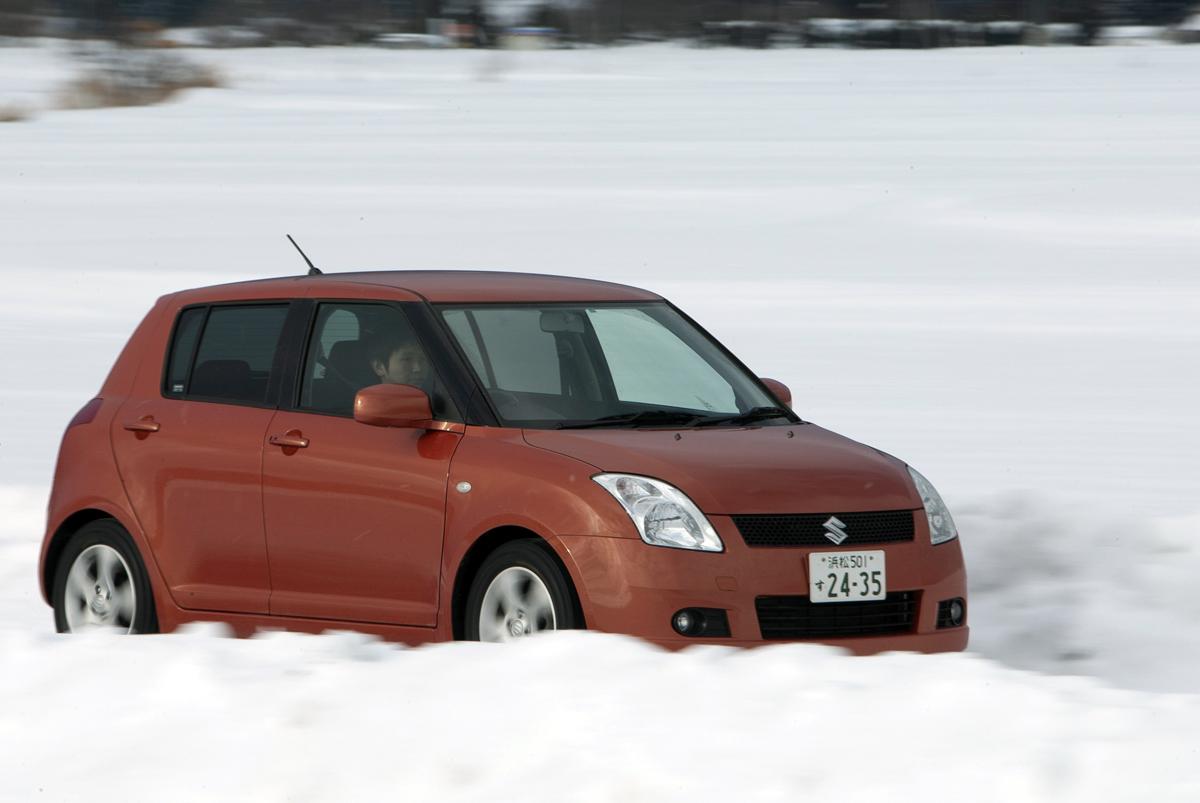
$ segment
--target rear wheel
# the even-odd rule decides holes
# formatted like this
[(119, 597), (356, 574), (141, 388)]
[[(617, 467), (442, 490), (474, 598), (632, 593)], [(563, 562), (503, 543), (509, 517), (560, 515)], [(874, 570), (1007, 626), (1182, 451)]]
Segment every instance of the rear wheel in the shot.
[(568, 579), (544, 546), (534, 540), (522, 540), (504, 544), (485, 559), (474, 579), (467, 599), (466, 637), (471, 640), (491, 642), (506, 642), (545, 631), (577, 628), (579, 624)]
[(120, 633), (151, 633), (157, 631), (153, 597), (146, 571), (130, 536), (116, 521), (106, 519), (88, 523), (73, 536), (61, 554), (56, 569), (52, 597), (57, 631), (67, 633), (104, 630)]

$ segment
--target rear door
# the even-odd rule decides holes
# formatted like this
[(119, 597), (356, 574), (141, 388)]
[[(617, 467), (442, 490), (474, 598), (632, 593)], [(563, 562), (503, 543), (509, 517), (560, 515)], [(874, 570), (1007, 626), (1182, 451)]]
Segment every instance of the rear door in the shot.
[(180, 310), (159, 338), (160, 351), (145, 354), (134, 390), (113, 421), (111, 433), (116, 460), (126, 489), (176, 603), (188, 609), (253, 613), (268, 612), (269, 581), (261, 492), (261, 470), (264, 436), (274, 412), (284, 360), (283, 333), (291, 305), (285, 301), (193, 306)]
[(460, 421), (441, 378), (413, 328), (407, 305), (355, 301), (327, 301), (314, 304), (311, 332), (293, 398), (283, 400), (266, 433), (263, 463), (265, 521), (272, 579), (271, 614), (428, 627), (436, 626), (446, 490), (451, 458), (461, 436), (452, 432), (370, 426), (353, 420), (353, 399), (357, 390), (382, 380), (416, 384), (431, 394), (435, 419)]

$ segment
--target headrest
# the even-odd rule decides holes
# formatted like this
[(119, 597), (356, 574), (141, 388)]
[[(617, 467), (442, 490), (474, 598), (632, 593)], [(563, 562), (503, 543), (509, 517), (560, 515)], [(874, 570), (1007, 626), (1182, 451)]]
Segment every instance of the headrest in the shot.
[(188, 395), (204, 396), (221, 398), (252, 399), (250, 368), (248, 362), (241, 360), (208, 360), (197, 365), (194, 369)]
[(337, 342), (331, 347), (328, 357), (328, 362), (334, 376), (351, 385), (352, 389), (356, 391), (370, 385), (377, 384), (379, 380), (372, 369), (368, 359), (365, 343), (360, 340), (343, 340)]

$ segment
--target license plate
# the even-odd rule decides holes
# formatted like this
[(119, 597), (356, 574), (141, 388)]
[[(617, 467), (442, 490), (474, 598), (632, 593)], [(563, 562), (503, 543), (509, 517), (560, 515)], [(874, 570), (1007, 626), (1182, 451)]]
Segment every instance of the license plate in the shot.
[(830, 603), (885, 599), (886, 593), (885, 552), (881, 550), (857, 552), (827, 552), (809, 553), (809, 570), (810, 600), (815, 603)]

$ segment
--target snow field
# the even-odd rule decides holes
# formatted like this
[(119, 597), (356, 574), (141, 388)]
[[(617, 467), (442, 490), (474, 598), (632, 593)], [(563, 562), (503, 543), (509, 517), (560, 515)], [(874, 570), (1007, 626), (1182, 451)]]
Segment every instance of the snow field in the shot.
[(585, 633), (556, 634), (507, 649), (468, 643), (405, 651), (349, 634), (318, 637), (281, 634), (243, 641), (215, 638), (211, 628), (183, 635), (132, 639), (65, 639), (9, 631), (0, 635), (6, 716), (0, 722), (0, 740), (20, 746), (0, 786), (12, 799), (78, 799), (94, 789), (98, 778), (112, 779), (127, 800), (292, 800), (351, 799), (591, 801), (790, 800), (800, 796), (853, 800), (1006, 801), (1191, 801), (1200, 793), (1195, 728), (1200, 699), (1113, 691), (1088, 680), (1025, 675), (967, 655), (847, 657), (832, 648), (792, 645), (745, 651), (708, 647), (671, 655), (629, 639)]
[[(0, 800), (77, 799), (101, 782), (131, 799), (500, 799), (565, 800), (757, 799), (1092, 801), (1197, 800), (1200, 510), (1198, 347), (1200, 187), (1200, 48), (1008, 48), (922, 52), (692, 50), (661, 46), (590, 51), (508, 54), (279, 49), (192, 53), (226, 75), (229, 89), (193, 92), (158, 107), (56, 113), (39, 103), (74, 70), (56, 47), (0, 48), (0, 105), (15, 99), (39, 109), (33, 121), (0, 126), (0, 360), (0, 722)], [(283, 233), (292, 232), (322, 267), (490, 267), (608, 278), (662, 291), (759, 372), (790, 384), (801, 416), (905, 458), (937, 484), (957, 518), (970, 575), (972, 644), (968, 655), (850, 657), (813, 645), (666, 654), (621, 637), (561, 633), (505, 652), (471, 644), (405, 650), (348, 635), (220, 639), (214, 630), (127, 640), (58, 638), (36, 589), (35, 564), (57, 441), (68, 418), (95, 392), (129, 332), (157, 295), (185, 287), (300, 272)]]

